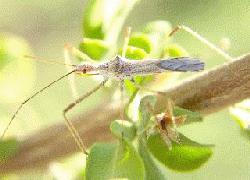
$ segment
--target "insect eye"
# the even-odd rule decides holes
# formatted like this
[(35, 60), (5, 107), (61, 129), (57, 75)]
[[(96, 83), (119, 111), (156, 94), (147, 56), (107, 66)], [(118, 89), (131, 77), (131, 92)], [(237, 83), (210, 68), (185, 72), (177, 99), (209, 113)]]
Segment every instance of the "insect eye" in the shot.
[(84, 73), (85, 75), (86, 71), (86, 69), (85, 67), (82, 71), (82, 73)]

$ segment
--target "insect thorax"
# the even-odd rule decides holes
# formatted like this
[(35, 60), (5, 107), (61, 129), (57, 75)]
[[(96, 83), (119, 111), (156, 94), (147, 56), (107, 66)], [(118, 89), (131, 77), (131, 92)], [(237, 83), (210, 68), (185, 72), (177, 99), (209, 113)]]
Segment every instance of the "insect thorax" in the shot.
[(119, 56), (117, 56), (112, 60), (110, 61), (100, 65), (98, 68), (98, 69), (100, 73), (101, 74), (106, 77), (116, 79), (116, 80), (131, 79), (132, 77), (133, 76), (128, 73), (131, 65), (123, 58)]

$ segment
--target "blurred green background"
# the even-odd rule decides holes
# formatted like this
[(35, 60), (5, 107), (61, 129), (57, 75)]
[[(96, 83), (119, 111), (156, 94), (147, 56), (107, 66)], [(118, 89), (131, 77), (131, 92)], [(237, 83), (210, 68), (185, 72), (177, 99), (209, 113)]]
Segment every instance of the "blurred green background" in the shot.
[[(250, 4), (249, 0), (242, 0), (238, 1), (228, 0), (208, 0), (204, 1), (200, 0), (158, 0), (154, 1), (146, 0), (142, 0), (131, 13), (126, 21), (126, 25), (132, 26), (134, 31), (139, 31), (148, 21), (155, 20), (168, 20), (174, 25), (183, 24), (187, 25), (204, 36), (215, 44), (219, 44), (222, 38), (230, 38), (231, 46), (228, 53), (235, 57), (243, 54), (249, 52), (250, 46)], [(63, 61), (63, 46), (65, 42), (78, 46), (82, 38), (82, 17), (86, 1), (81, 0), (56, 0), (52, 1), (48, 0), (36, 1), (24, 0), (20, 1), (14, 0), (0, 0), (0, 34), (6, 32), (23, 38), (29, 42), (32, 52), (37, 56), (47, 58), (58, 59)], [(169, 179), (250, 179), (250, 143), (240, 136), (238, 123), (237, 125), (229, 115), (227, 109), (218, 113), (206, 117), (203, 123), (186, 126), (181, 129), (188, 137), (199, 142), (215, 144), (214, 154), (210, 160), (201, 168), (191, 173), (179, 173), (169, 170)], [(55, 123), (61, 120), (62, 110), (72, 99), (67, 80), (59, 83), (54, 87), (28, 104), (21, 112), (8, 133), (9, 136), (14, 135), (21, 138), (30, 133)], [(11, 115), (23, 99), (30, 94), (65, 72), (65, 68), (59, 65), (54, 65), (30, 62), (28, 61), (24, 68), (28, 73), (29, 78), (23, 83), (16, 86), (24, 91), (17, 96), (14, 97), (15, 91), (9, 93), (14, 96), (7, 97), (0, 97), (0, 128), (1, 132)], [(180, 32), (175, 35), (176, 42), (188, 50), (191, 55), (201, 57), (207, 64), (207, 68), (223, 63), (225, 60), (185, 32)], [(80, 111), (85, 111), (102, 101), (102, 96), (105, 91), (100, 91), (75, 110), (73, 114)], [(92, 86), (93, 82), (90, 78), (86, 78), (78, 77), (77, 82), (79, 92), (83, 93)], [(13, 76), (17, 75), (16, 69), (9, 69), (11, 70), (0, 75), (3, 77), (8, 75)], [(52, 178), (51, 172), (45, 171), (38, 174), (43, 174), (40, 179)], [(29, 178), (36, 177), (38, 172), (30, 172)], [(22, 178), (27, 178), (27, 175)], [(18, 176), (18, 179), (23, 177)]]

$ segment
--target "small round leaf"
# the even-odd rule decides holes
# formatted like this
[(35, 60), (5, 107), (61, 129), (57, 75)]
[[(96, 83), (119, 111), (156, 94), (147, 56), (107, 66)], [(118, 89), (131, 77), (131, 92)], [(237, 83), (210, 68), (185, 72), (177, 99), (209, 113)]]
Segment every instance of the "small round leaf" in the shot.
[(163, 56), (166, 57), (179, 57), (188, 56), (188, 54), (186, 50), (180, 46), (176, 44), (172, 44), (167, 46), (164, 48), (164, 51)]
[(203, 119), (202, 115), (200, 113), (191, 111), (190, 110), (175, 106), (173, 111), (174, 115), (174, 116), (178, 117), (176, 116), (184, 116), (186, 118), (185, 123), (186, 124), (188, 124), (194, 122), (201, 122)]
[(150, 53), (152, 48), (152, 44), (149, 37), (148, 38), (147, 34), (143, 33), (137, 33), (133, 35), (132, 35), (129, 40), (129, 45), (132, 46), (143, 49), (144, 50), (149, 54)]
[(91, 147), (87, 162), (86, 171), (86, 180), (90, 180), (117, 179), (132, 179), (143, 180), (145, 175), (145, 171), (144, 169), (143, 162), (138, 153), (133, 146), (123, 141), (124, 142), (119, 144), (103, 143), (99, 143), (95, 144)]
[(84, 38), (82, 43), (80, 43), (79, 48), (80, 50), (92, 59), (96, 60), (100, 60), (105, 56), (109, 49), (109, 44), (102, 40), (86, 38)]
[[(144, 59), (147, 55), (146, 51), (143, 49), (136, 47), (132, 46), (128, 46), (126, 52), (125, 57), (126, 55), (126, 58), (133, 60), (140, 60)], [(120, 55), (122, 51), (122, 50), (121, 48), (119, 52)]]
[(171, 169), (178, 171), (190, 171), (198, 168), (206, 162), (211, 157), (212, 153), (212, 151), (211, 146), (206, 145), (202, 145), (195, 142), (182, 135), (180, 135), (180, 144), (174, 143), (173, 144), (172, 149), (170, 150), (163, 139), (162, 139), (160, 134), (155, 134), (150, 136), (147, 142), (147, 145), (150, 151), (154, 156), (154, 157), (166, 166)]
[(112, 122), (110, 126), (111, 132), (117, 137), (121, 139), (125, 139), (131, 141), (135, 138), (136, 134), (136, 128), (133, 123), (129, 122), (130, 121), (120, 120), (116, 120)]

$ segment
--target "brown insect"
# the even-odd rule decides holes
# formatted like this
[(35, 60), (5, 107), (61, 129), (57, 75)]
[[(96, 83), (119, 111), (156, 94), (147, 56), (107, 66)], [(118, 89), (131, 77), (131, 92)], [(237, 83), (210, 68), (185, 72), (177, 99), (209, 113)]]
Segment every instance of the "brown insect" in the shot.
[(174, 116), (173, 113), (173, 104), (171, 100), (168, 100), (166, 110), (166, 112), (156, 115), (156, 127), (162, 138), (170, 149), (172, 148), (172, 142), (180, 143), (179, 142), (179, 137), (176, 128), (181, 125), (184, 124), (186, 117), (184, 116)]

